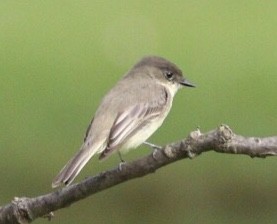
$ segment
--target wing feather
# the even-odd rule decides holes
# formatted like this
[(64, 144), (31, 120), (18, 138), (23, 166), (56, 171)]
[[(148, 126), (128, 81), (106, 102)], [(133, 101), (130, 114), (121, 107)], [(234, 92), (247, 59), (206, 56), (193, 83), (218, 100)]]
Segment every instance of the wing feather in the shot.
[(107, 147), (103, 152), (100, 157), (100, 159), (104, 158), (118, 148), (124, 144), (126, 140), (140, 130), (140, 128), (146, 125), (151, 122), (155, 118), (156, 118), (163, 112), (165, 104), (146, 104), (148, 103), (143, 104), (141, 103), (136, 105), (129, 108), (129, 109), (118, 115), (111, 129)]

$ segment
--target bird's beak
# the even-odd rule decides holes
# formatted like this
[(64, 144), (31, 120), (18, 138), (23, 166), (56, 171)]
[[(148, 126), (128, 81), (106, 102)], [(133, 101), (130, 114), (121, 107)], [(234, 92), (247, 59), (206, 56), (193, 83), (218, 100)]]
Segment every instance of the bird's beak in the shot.
[(189, 80), (184, 79), (179, 82), (179, 83), (184, 86), (191, 87), (196, 87), (196, 86), (188, 81)]

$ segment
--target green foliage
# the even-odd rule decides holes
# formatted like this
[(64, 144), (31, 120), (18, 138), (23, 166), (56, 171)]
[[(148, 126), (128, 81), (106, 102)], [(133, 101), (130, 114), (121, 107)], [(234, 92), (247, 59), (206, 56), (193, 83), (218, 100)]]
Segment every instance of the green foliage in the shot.
[[(184, 137), (198, 126), (205, 132), (222, 123), (230, 125), (235, 132), (248, 136), (267, 136), (276, 135), (277, 113), (276, 101), (277, 69), (276, 65), (277, 57), (276, 1), (202, 1), (144, 1), (0, 1), (0, 47), (0, 147), (1, 151), (0, 164), (1, 191), (0, 205), (7, 203), (15, 196), (36, 196), (51, 191), (51, 180), (80, 146), (85, 130), (102, 96), (138, 59), (147, 54), (160, 55), (173, 61), (181, 67), (189, 80), (197, 85), (197, 89), (186, 89), (178, 93), (170, 115), (162, 127), (149, 141), (161, 145)], [(276, 158), (260, 159), (251, 159), (247, 157), (209, 153), (192, 160), (185, 160), (164, 168), (153, 175), (126, 183), (103, 192), (56, 213), (55, 223), (222, 223), (276, 223), (277, 189)], [(115, 156), (101, 164), (94, 158), (82, 172), (77, 181), (106, 169), (117, 166), (119, 159)], [(143, 146), (123, 157), (128, 161), (146, 155), (149, 151)], [(35, 223), (46, 223), (44, 219)]]

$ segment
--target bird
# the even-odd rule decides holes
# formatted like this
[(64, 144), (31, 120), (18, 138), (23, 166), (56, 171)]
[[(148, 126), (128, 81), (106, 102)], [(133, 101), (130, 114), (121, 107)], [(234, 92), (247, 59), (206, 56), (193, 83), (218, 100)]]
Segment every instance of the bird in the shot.
[(195, 87), (195, 85), (189, 82), (183, 75), (182, 71), (177, 65), (162, 57), (156, 56), (145, 56), (134, 65), (115, 85), (103, 98), (94, 116), (87, 129), (84, 140), (79, 150), (66, 165), (65, 165), (54, 179), (52, 183), (53, 188), (63, 185), (69, 185), (92, 157), (99, 153), (99, 160), (105, 159), (115, 152), (127, 152), (131, 149), (136, 148), (142, 144), (160, 127), (170, 111), (175, 94), (182, 86)]

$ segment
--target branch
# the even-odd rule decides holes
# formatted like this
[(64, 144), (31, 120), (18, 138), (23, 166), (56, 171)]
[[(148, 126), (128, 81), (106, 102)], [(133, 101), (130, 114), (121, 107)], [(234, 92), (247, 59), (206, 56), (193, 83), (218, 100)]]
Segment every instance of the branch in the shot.
[(135, 178), (144, 176), (151, 173), (164, 166), (179, 160), (187, 158), (193, 158), (204, 152), (212, 151), (223, 153), (248, 155), (253, 158), (254, 157), (264, 158), (268, 156), (277, 156), (277, 136), (261, 138), (253, 137), (245, 137), (234, 134), (230, 128), (225, 125), (221, 125), (220, 127), (207, 133), (203, 134), (198, 130), (191, 132), (187, 138), (178, 142), (166, 145), (160, 150), (156, 150), (151, 154), (132, 162), (126, 163), (117, 168), (103, 172), (93, 177), (88, 178), (81, 182), (61, 189), (51, 193), (34, 198), (16, 198), (10, 203), (0, 208), (0, 223), (29, 223), (39, 217), (48, 217), (49, 219), (53, 216), (52, 212), (68, 206), (73, 203), (85, 198), (91, 195), (116, 185)]

